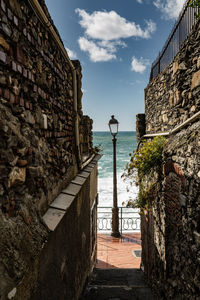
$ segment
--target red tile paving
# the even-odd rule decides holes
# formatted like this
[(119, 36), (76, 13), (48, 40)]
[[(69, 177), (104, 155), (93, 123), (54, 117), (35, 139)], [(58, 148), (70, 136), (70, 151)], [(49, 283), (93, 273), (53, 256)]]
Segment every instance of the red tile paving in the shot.
[(115, 238), (108, 234), (98, 234), (97, 239), (97, 263), (96, 267), (99, 268), (136, 268), (140, 268), (141, 258), (136, 258), (132, 252), (134, 250), (141, 250), (141, 233), (131, 233), (129, 234), (124, 234), (119, 238)]

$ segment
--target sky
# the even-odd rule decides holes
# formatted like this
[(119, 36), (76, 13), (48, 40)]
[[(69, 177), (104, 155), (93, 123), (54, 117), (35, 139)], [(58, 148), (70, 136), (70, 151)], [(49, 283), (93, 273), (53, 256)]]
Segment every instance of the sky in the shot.
[(82, 101), (83, 113), (90, 116), (93, 120), (93, 131), (107, 131), (110, 117), (114, 114), (119, 123), (119, 131), (135, 131), (136, 114), (140, 113), (144, 113), (144, 90), (148, 83), (152, 63), (158, 55), (170, 33), (177, 18), (184, 4), (185, 0), (55, 0), (45, 0), (46, 4), (49, 10), (51, 16), (59, 32), (64, 44), (70, 58), (80, 60), (82, 67), (82, 86), (83, 96)]

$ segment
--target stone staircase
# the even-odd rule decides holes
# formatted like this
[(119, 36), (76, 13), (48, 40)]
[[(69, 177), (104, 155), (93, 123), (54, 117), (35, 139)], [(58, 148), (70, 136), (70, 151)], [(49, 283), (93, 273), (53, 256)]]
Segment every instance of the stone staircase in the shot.
[(153, 295), (150, 288), (147, 285), (145, 281), (144, 274), (140, 269), (99, 269), (95, 268), (91, 276), (90, 280), (84, 291), (83, 295), (81, 296), (79, 300), (154, 300), (156, 299)]

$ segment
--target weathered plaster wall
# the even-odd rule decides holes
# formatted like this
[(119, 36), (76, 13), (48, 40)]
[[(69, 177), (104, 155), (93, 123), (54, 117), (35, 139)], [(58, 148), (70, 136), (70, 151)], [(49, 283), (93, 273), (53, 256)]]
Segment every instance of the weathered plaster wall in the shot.
[[(142, 259), (145, 271), (159, 299), (199, 299), (200, 291), (200, 190), (200, 121), (198, 119), (185, 127), (179, 132), (169, 136), (168, 140), (163, 152), (163, 160), (159, 170), (155, 170), (151, 176), (142, 179), (144, 186), (155, 182), (155, 194), (151, 209), (143, 214), (141, 223), (142, 237)], [(146, 89), (146, 133), (152, 133), (167, 131), (175, 127), (199, 111), (200, 97), (200, 22), (198, 22), (172, 64), (148, 85)]]
[[(47, 26), (42, 23), (28, 1), (18, 0), (0, 0), (0, 143), (0, 280), (0, 300), (6, 299), (15, 295), (15, 299), (29, 299), (31, 292), (37, 285), (38, 270), (40, 270), (42, 261), (39, 254), (43, 248), (48, 250), (51, 244), (52, 235), (42, 217), (54, 200), (71, 181), (77, 173), (84, 154), (80, 151), (87, 152), (87, 157), (92, 155), (92, 122), (90, 118), (83, 116), (81, 101), (82, 94), (81, 89), (81, 67), (78, 61), (73, 62), (77, 76), (77, 115), (74, 103), (74, 81), (71, 67), (54, 40)], [(73, 233), (73, 223), (76, 219), (69, 215), (65, 225), (71, 220), (71, 226), (66, 236), (68, 247), (76, 247), (72, 233), (80, 237), (79, 228)], [(84, 195), (80, 196), (80, 201), (85, 201), (85, 207), (79, 217), (79, 222), (86, 222), (85, 226), (89, 226), (91, 220), (84, 213), (91, 205)], [(83, 146), (78, 147), (77, 142), (81, 135), (78, 131), (78, 140), (75, 135), (75, 120), (77, 116), (79, 129), (87, 135)], [(83, 257), (79, 256), (79, 261), (74, 261), (75, 269), (80, 264), (87, 275), (88, 269), (80, 262)], [(43, 0), (39, 1), (47, 16), (51, 20)], [(55, 248), (57, 244), (52, 245), (52, 251), (58, 254), (59, 250)], [(56, 241), (59, 245), (61, 236), (59, 234)], [(87, 264), (91, 264), (86, 252), (84, 258), (88, 257)], [(81, 272), (83, 282), (85, 278)], [(86, 189), (90, 189), (89, 184)]]
[(145, 90), (145, 105), (146, 127), (146, 133), (150, 133), (167, 131), (171, 129), (175, 126), (181, 123), (199, 111), (200, 107), (200, 32), (200, 21), (198, 21), (188, 39), (183, 44), (180, 51), (177, 55), (172, 63), (161, 73), (154, 79), (149, 84)]

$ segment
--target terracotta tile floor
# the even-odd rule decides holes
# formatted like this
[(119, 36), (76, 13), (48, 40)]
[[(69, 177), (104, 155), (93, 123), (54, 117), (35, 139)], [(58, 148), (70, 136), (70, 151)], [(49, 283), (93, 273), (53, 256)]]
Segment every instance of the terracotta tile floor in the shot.
[(134, 250), (141, 250), (141, 237), (140, 233), (133, 233), (129, 234), (123, 234), (121, 238), (115, 238), (108, 234), (98, 234), (97, 239), (97, 263), (96, 267), (99, 268), (140, 268), (141, 258), (136, 258), (132, 252)]

